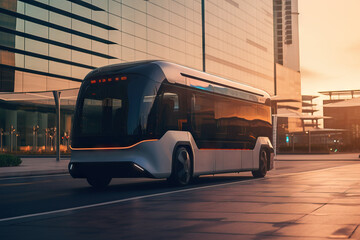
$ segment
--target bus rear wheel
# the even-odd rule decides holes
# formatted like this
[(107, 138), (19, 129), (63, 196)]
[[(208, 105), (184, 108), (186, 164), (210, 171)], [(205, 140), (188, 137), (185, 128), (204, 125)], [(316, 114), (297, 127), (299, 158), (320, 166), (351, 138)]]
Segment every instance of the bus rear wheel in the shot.
[(107, 187), (111, 181), (112, 179), (111, 177), (101, 176), (89, 176), (88, 178), (87, 176), (87, 181), (93, 188), (98, 189), (103, 189)]
[(259, 159), (259, 169), (252, 172), (253, 177), (257, 178), (261, 178), (265, 177), (265, 176), (267, 172), (267, 153), (264, 148), (260, 150)]
[(187, 148), (185, 147), (178, 147), (175, 152), (173, 159), (172, 173), (168, 180), (172, 184), (178, 186), (184, 186), (190, 183), (192, 176), (192, 163), (190, 155)]

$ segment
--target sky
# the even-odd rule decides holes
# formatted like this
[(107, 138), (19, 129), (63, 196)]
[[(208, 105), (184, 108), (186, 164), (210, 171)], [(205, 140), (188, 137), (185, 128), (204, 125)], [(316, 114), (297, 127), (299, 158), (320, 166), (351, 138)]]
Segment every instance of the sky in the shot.
[(319, 91), (339, 90), (360, 89), (360, 0), (298, 0), (299, 14), (300, 65), (301, 66), (302, 94), (320, 95)]

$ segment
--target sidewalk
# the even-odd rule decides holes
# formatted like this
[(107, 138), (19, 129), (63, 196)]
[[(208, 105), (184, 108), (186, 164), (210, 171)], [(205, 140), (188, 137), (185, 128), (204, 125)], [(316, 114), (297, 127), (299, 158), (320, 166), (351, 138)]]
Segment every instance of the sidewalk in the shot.
[(280, 161), (359, 161), (360, 163), (359, 153), (334, 153), (330, 154), (278, 154), (275, 158), (275, 160)]
[[(67, 168), (70, 158), (71, 157), (65, 156), (58, 163), (54, 157), (42, 158), (22, 158), (22, 165), (15, 167), (0, 167), (0, 178), (8, 177), (23, 176), (41, 175), (52, 174), (58, 174), (69, 173)], [(359, 154), (357, 153), (350, 153), (348, 154), (304, 154), (298, 155), (293, 154), (285, 155), (286, 154), (277, 155), (275, 158), (276, 161), (360, 161)]]
[(50, 158), (22, 158), (22, 163), (20, 166), (12, 167), (0, 167), (0, 178), (9, 177), (40, 175), (55, 174), (59, 174), (68, 173), (67, 167), (70, 159), (69, 157), (63, 157), (58, 163), (55, 158)]

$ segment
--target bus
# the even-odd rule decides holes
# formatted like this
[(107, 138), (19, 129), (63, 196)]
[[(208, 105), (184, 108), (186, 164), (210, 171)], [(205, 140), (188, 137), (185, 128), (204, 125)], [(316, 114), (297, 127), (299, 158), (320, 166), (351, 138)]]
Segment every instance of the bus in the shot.
[(189, 184), (191, 180), (201, 175), (236, 172), (251, 171), (254, 177), (264, 177), (273, 167), (274, 151), (270, 140), (272, 135), (270, 96), (265, 91), (173, 63), (154, 60), (117, 64), (101, 67), (94, 70), (85, 77), (79, 90), (74, 119), (71, 145), (72, 153), (68, 168), (72, 178), (86, 178), (89, 184), (96, 188), (106, 187), (113, 178), (143, 177), (158, 178), (165, 178), (174, 185), (183, 186)]

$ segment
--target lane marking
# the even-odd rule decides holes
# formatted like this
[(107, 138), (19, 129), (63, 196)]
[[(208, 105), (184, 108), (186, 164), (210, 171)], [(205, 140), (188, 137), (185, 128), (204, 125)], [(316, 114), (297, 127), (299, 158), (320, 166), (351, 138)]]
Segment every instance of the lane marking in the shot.
[(261, 181), (268, 179), (281, 177), (292, 176), (300, 175), (306, 173), (313, 173), (327, 171), (330, 169), (341, 168), (346, 166), (338, 166), (322, 169), (293, 173), (289, 173), (272, 176), (266, 178), (262, 178), (252, 179), (227, 183), (223, 183), (221, 184), (204, 186), (191, 188), (177, 190), (166, 192), (151, 194), (149, 195), (139, 196), (123, 199), (105, 202), (87, 205), (77, 207), (62, 209), (57, 210), (25, 215), (19, 216), (0, 219), (0, 223), (10, 221), (29, 218), (34, 217), (43, 216), (62, 213), (74, 211), (91, 208), (104, 206), (121, 203), (136, 200), (167, 195), (170, 195), (175, 193), (179, 193), (192, 191), (206, 189), (216, 187), (232, 185), (236, 184), (240, 184), (248, 182)]

